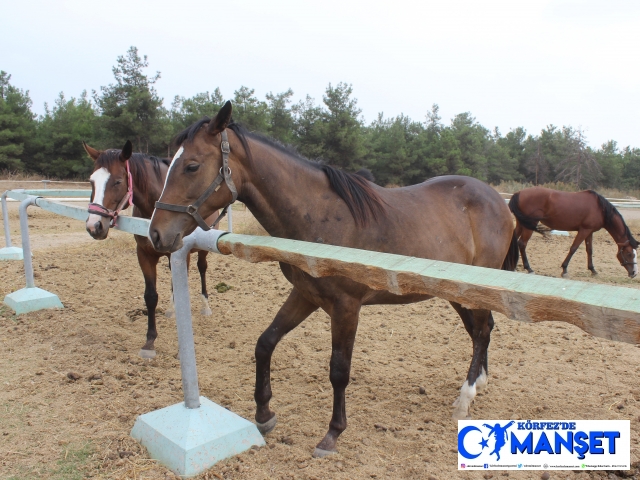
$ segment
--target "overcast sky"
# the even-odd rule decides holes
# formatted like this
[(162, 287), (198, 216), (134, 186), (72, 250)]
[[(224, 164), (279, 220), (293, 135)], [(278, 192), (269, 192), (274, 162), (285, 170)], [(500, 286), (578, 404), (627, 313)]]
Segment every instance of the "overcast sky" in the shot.
[(189, 96), (218, 87), (228, 99), (241, 84), (255, 89), (258, 97), (292, 88), (297, 100), (309, 93), (319, 104), (328, 83), (350, 82), (367, 124), (381, 112), (390, 117), (402, 113), (422, 121), (433, 103), (439, 104), (445, 124), (457, 113), (468, 111), (486, 128), (498, 127), (503, 134), (520, 125), (533, 135), (549, 124), (583, 127), (590, 145), (595, 147), (612, 138), (622, 146), (640, 147), (640, 0), (509, 0), (365, 1), (257, 0), (233, 2), (202, 1), (150, 1), (24, 0), (3, 2), (0, 33), (0, 68), (12, 75), (12, 84), (30, 91), (36, 113), (42, 113), (44, 102), (52, 103), (60, 91), (71, 97), (113, 82), (112, 67), (132, 44), (149, 57), (151, 74), (157, 70), (163, 74), (156, 87), (168, 107), (175, 95)]

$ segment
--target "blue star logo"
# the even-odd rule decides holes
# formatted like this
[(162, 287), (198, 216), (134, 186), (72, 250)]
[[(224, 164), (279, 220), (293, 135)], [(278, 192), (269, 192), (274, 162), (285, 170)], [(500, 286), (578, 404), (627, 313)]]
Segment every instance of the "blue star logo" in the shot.
[(482, 438), (481, 442), (478, 443), (482, 446), (482, 449), (485, 449), (483, 448), (488, 447), (488, 439), (486, 439)]

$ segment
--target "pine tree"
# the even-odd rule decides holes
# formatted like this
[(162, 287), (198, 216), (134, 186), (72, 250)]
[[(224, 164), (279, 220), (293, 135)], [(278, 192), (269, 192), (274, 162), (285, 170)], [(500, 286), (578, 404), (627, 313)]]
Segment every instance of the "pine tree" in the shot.
[(32, 140), (35, 132), (35, 117), (31, 110), (32, 103), (28, 93), (10, 84), (11, 75), (0, 70), (0, 169), (18, 170), (24, 167), (25, 145)]
[(125, 140), (130, 139), (134, 144), (134, 148), (138, 151), (149, 153), (163, 153), (169, 142), (170, 133), (168, 121), (168, 114), (162, 105), (163, 101), (156, 92), (154, 85), (160, 78), (160, 71), (151, 77), (142, 72), (149, 66), (146, 54), (141, 58), (136, 47), (131, 46), (125, 55), (117, 57), (117, 64), (112, 69), (116, 82), (105, 87), (101, 87), (101, 94), (94, 93), (94, 97), (101, 112), (101, 117), (105, 141), (110, 146), (123, 144)]

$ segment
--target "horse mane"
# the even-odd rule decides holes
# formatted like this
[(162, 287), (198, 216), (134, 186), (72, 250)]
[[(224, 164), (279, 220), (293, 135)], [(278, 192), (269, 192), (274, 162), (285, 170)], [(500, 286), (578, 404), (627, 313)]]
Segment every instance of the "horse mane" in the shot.
[(613, 226), (613, 221), (616, 216), (619, 217), (623, 225), (628, 239), (632, 248), (637, 249), (640, 244), (633, 236), (624, 219), (615, 206), (611, 204), (608, 200), (598, 193), (593, 190), (587, 190), (594, 195), (595, 195), (602, 210), (604, 218), (604, 222), (605, 228)]
[[(160, 162), (168, 166), (170, 164), (170, 160), (157, 157), (141, 153), (133, 153), (129, 161), (129, 165), (134, 184), (141, 193), (146, 193), (148, 185), (148, 173), (145, 167), (147, 163), (151, 163), (151, 165), (158, 181), (162, 180), (160, 168)], [(103, 167), (107, 169), (111, 168), (117, 162), (121, 162), (120, 158), (121, 150), (117, 149), (109, 149), (102, 152), (95, 162), (96, 169)]]
[[(373, 176), (367, 169), (362, 169), (356, 173), (349, 173), (332, 166), (316, 161), (312, 161), (299, 154), (295, 148), (289, 145), (285, 145), (267, 136), (247, 130), (244, 126), (233, 121), (226, 127), (233, 131), (240, 140), (247, 154), (249, 161), (253, 161), (247, 137), (269, 146), (313, 168), (323, 171), (328, 178), (331, 188), (346, 204), (352, 216), (358, 225), (362, 227), (366, 226), (372, 218), (376, 222), (385, 212), (384, 206), (385, 202), (372, 187)], [(174, 142), (176, 146), (192, 141), (195, 136), (202, 126), (210, 121), (209, 117), (204, 117), (181, 132), (175, 137)]]

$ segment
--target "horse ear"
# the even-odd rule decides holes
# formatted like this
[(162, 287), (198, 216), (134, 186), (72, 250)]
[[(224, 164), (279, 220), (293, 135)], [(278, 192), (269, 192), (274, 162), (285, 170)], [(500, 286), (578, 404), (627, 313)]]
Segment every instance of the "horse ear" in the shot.
[(89, 146), (83, 141), (83, 146), (88, 155), (95, 161), (99, 157), (101, 152)]
[(216, 135), (226, 129), (231, 120), (232, 110), (232, 105), (230, 101), (227, 101), (214, 118), (210, 121), (208, 125), (207, 132), (211, 135)]
[(122, 149), (120, 156), (121, 161), (126, 161), (131, 158), (132, 154), (132, 144), (130, 140), (127, 140), (127, 141)]

